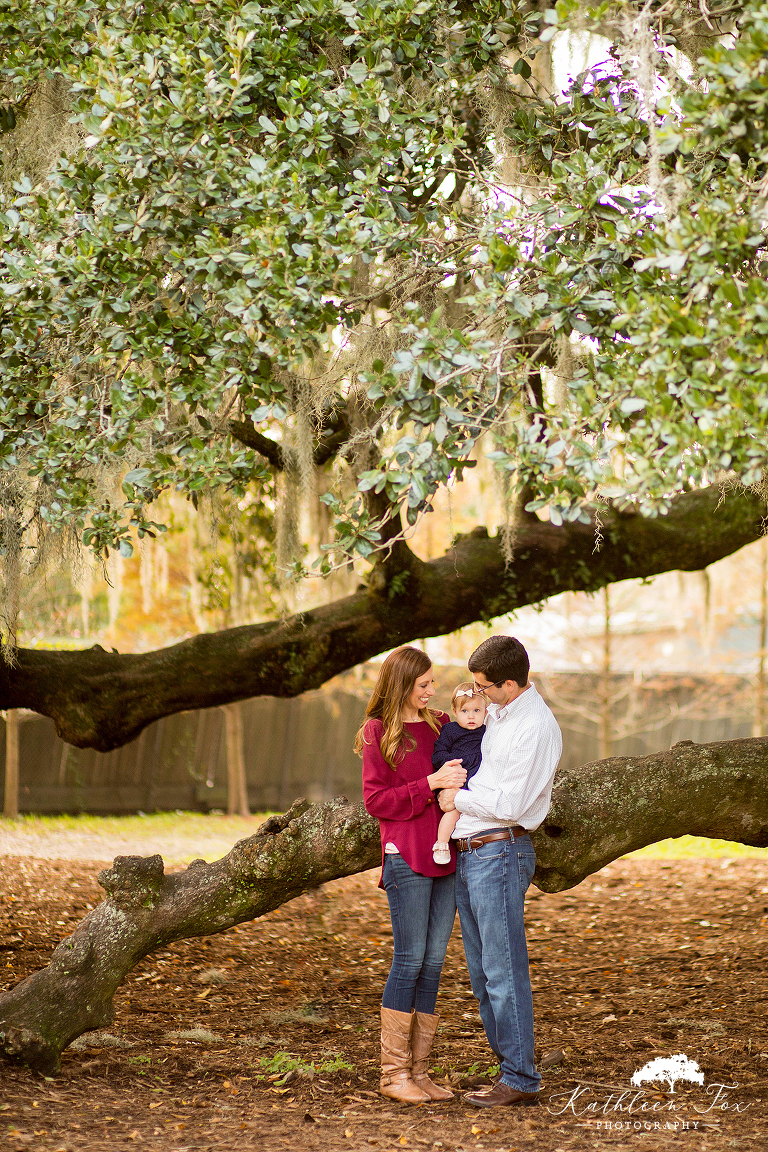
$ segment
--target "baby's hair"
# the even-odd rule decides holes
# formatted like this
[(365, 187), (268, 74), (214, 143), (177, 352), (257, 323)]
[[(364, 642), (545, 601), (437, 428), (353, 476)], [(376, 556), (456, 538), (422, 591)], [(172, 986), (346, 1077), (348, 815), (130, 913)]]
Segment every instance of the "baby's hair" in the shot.
[(465, 682), (458, 685), (454, 690), (451, 701), (451, 709), (455, 714), (458, 709), (460, 700), (467, 697), (468, 690), (471, 697), (480, 696), (485, 706), (486, 702), (482, 694), (476, 692), (472, 682)]

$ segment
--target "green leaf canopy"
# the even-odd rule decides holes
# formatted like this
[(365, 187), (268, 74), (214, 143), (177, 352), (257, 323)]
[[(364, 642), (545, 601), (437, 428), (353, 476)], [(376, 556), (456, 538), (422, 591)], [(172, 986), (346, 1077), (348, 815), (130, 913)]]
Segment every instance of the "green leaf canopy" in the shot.
[[(528, 4), (419, 0), (160, 3), (6, 0), (0, 40), (5, 101), (0, 119), (4, 180), (0, 205), (0, 459), (5, 497), (50, 527), (74, 529), (95, 552), (129, 551), (132, 534), (157, 531), (149, 506), (165, 488), (199, 494), (268, 484), (271, 466), (298, 473), (320, 464), (336, 531), (319, 562), (327, 570), (335, 555), (373, 557), (382, 540), (381, 503), (415, 523), (440, 486), (460, 474), (481, 435), (495, 437), (495, 458), (530, 511), (547, 508), (554, 523), (582, 518), (599, 495), (662, 512), (676, 492), (726, 476), (746, 485), (761, 483), (766, 464), (768, 290), (765, 257), (768, 138), (768, 7), (757, 4), (730, 21), (686, 80), (675, 24), (654, 28), (646, 9), (581, 9), (567, 0), (542, 13)], [(32, 116), (35, 94), (55, 85), (65, 90), (79, 140), (49, 173), (33, 172), (13, 142)], [(548, 63), (551, 40), (577, 19), (613, 36), (604, 60), (555, 93)]]

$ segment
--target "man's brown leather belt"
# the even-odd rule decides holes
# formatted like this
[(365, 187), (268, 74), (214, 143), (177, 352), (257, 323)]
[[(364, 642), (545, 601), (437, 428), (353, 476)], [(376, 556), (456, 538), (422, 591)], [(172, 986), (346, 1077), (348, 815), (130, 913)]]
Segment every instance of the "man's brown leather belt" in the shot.
[(459, 852), (465, 852), (479, 847), (487, 843), (521, 837), (528, 834), (528, 830), (521, 826), (514, 826), (514, 827), (496, 832), (483, 835), (466, 838), (459, 838), (454, 841)]

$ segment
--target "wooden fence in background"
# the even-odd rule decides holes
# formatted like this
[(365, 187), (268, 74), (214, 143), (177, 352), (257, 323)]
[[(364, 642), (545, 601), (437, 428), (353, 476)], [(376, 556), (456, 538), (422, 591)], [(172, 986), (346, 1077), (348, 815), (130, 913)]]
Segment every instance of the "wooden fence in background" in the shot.
[[(19, 714), (19, 808), (21, 812), (53, 813), (123, 813), (181, 809), (205, 811), (227, 807), (227, 758), (224, 713), (219, 708), (173, 715), (149, 726), (131, 743), (108, 754), (73, 747), (58, 739), (52, 721), (35, 714)], [(364, 714), (365, 697), (335, 688), (310, 692), (291, 700), (261, 697), (241, 703), (248, 800), (251, 812), (284, 810), (300, 795), (317, 802), (342, 794), (353, 800), (361, 799), (360, 761), (352, 750), (354, 736)], [(644, 729), (614, 742), (614, 755), (644, 755), (685, 739), (706, 742), (752, 735), (744, 682), (734, 681), (713, 694), (711, 681), (672, 678), (657, 684), (637, 712)], [(553, 691), (553, 707), (564, 733), (564, 767), (597, 759), (597, 720), (583, 715), (584, 707), (598, 698), (595, 675), (553, 676), (544, 683)], [(0, 721), (0, 800), (2, 796), (5, 750), (4, 726)], [(445, 708), (451, 696), (440, 693), (435, 702)], [(697, 692), (703, 701), (702, 708), (690, 708)], [(626, 703), (616, 708), (626, 715)]]
[[(132, 742), (108, 754), (68, 746), (57, 736), (51, 720), (34, 714), (22, 715), (19, 727), (19, 811), (40, 813), (69, 812), (114, 813), (179, 809), (204, 811), (227, 807), (227, 755), (224, 711), (217, 708), (172, 715), (149, 726)], [(360, 762), (351, 749), (364, 707), (357, 697), (340, 694), (328, 695), (317, 692), (289, 700), (266, 697), (242, 702), (243, 742), (249, 805), (252, 811), (283, 810), (300, 794), (314, 801), (342, 794), (360, 796)], [(0, 763), (4, 768), (5, 734), (0, 725)]]

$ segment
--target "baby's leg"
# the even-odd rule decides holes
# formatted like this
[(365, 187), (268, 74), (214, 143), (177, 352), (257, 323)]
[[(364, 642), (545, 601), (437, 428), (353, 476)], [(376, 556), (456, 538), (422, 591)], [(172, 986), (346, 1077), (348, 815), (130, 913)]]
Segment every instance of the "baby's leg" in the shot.
[(433, 859), (440, 864), (449, 864), (451, 859), (449, 843), (452, 833), (461, 814), (457, 809), (443, 814), (438, 827), (437, 840), (433, 848)]
[(448, 842), (454, 830), (460, 816), (460, 812), (456, 809), (445, 813), (443, 813), (438, 828), (437, 838), (439, 842)]

